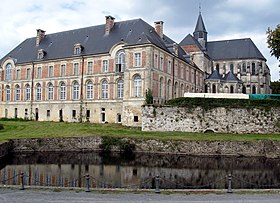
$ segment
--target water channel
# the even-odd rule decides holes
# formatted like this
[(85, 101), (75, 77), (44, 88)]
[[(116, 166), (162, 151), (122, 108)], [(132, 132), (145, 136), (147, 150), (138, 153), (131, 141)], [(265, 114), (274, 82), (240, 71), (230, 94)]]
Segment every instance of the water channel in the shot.
[(70, 187), (85, 187), (86, 182), (85, 175), (89, 174), (90, 184), (90, 188), (115, 188), (150, 189), (155, 187), (155, 176), (159, 174), (160, 180), (160, 188), (173, 189), (194, 189), (198, 188), (219, 189), (223, 189), (227, 188), (227, 175), (232, 173), (232, 186), (234, 189), (241, 188), (280, 188), (280, 159), (275, 159), (236, 157), (217, 157), (197, 156), (175, 155), (151, 154), (132, 154), (126, 155), (117, 153), (115, 154), (101, 154), (97, 152), (83, 153), (72, 152), (56, 153), (51, 153), (24, 153), (12, 154), (1, 159), (0, 162), (0, 185), (21, 185), (21, 180), (20, 173), (24, 172), (24, 185), (41, 186)]

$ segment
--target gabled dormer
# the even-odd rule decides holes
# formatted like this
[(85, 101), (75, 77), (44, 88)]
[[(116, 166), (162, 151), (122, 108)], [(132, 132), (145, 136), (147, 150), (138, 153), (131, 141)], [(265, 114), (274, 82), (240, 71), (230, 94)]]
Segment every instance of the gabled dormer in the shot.
[(83, 46), (79, 43), (75, 44), (74, 43), (74, 47), (73, 54), (76, 55), (80, 55), (81, 54), (83, 50)]
[(38, 50), (37, 59), (40, 60), (44, 59), (45, 55), (46, 55), (46, 51), (42, 50), (44, 49), (40, 49)]

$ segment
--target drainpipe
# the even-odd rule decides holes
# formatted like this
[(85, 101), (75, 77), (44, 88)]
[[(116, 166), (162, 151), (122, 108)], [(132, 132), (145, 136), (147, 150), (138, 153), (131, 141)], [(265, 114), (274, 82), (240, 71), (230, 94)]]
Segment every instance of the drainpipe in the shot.
[(80, 113), (79, 122), (82, 122), (83, 118), (82, 120), (83, 116), (83, 99), (84, 83), (83, 85), (84, 81), (84, 58), (82, 55), (82, 66), (81, 64), (82, 71), (81, 84), (80, 99)]
[(33, 107), (34, 91), (34, 62), (32, 62), (32, 66), (31, 81), (31, 90), (30, 94), (31, 92), (30, 105), (30, 115), (31, 115), (30, 119), (32, 120), (34, 119), (33, 116)]

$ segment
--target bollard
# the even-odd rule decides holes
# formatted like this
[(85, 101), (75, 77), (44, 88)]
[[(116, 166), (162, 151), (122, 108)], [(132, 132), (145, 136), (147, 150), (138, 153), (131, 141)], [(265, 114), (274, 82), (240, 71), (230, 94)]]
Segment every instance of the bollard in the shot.
[(155, 178), (155, 193), (158, 193), (159, 195), (160, 191), (160, 178), (158, 174)]
[(89, 179), (89, 174), (87, 174), (85, 175), (86, 183), (86, 187), (85, 192), (90, 192), (90, 185), (89, 181), (90, 177)]
[(228, 176), (228, 188), (227, 193), (232, 193), (232, 176), (230, 173)]
[(25, 189), (24, 186), (24, 174), (22, 171), (20, 174), (21, 182), (21, 186), (20, 190), (24, 190)]

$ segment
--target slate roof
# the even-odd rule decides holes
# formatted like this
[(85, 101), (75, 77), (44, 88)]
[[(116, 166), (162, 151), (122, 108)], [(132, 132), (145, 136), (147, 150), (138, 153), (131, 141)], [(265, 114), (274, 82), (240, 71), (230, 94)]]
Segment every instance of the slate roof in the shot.
[(190, 34), (188, 34), (179, 44), (180, 46), (189, 45), (197, 45), (197, 46), (200, 50), (204, 50), (203, 49), (200, 43)]
[(242, 82), (242, 81), (238, 79), (236, 75), (233, 72), (229, 71), (223, 78), (222, 75), (216, 70), (215, 70), (209, 75), (209, 77), (205, 79), (207, 80), (219, 80), (227, 82), (238, 82), (238, 83)]
[(242, 39), (228, 40), (207, 42), (207, 52), (210, 57), (214, 60), (218, 60), (243, 59), (248, 59), (250, 58), (266, 60), (265, 58), (250, 38), (246, 38)]
[(241, 82), (232, 71), (230, 71), (224, 76), (223, 80), (228, 81), (230, 81)]
[(221, 76), (217, 70), (214, 70), (207, 79), (210, 80), (223, 80), (222, 76)]
[(194, 33), (197, 32), (202, 32), (200, 31), (207, 32), (205, 27), (201, 13), (200, 12), (198, 18)]
[[(38, 61), (37, 56), (38, 50), (42, 49), (47, 53), (43, 60), (58, 59), (62, 58), (73, 57), (74, 45), (78, 43), (84, 48), (82, 54), (83, 55), (89, 55), (107, 53), (109, 52), (113, 45), (123, 42), (128, 46), (133, 45), (138, 45), (151, 43), (164, 50), (170, 53), (170, 49), (168, 49), (167, 44), (172, 44), (176, 42), (164, 35), (163, 39), (156, 33), (153, 27), (141, 19), (135, 19), (133, 20), (115, 22), (113, 27), (110, 33), (106, 35), (105, 32), (105, 24), (56, 33), (50, 34), (46, 34), (39, 46), (36, 46), (36, 37), (26, 39), (8, 54), (1, 59), (0, 63), (7, 57), (15, 58), (18, 64)], [(185, 61), (184, 55), (185, 53), (180, 46), (178, 48), (179, 58)]]

